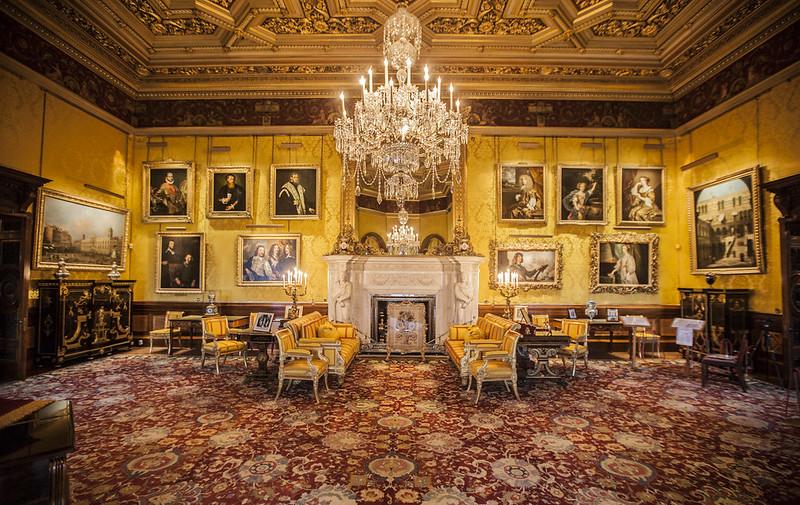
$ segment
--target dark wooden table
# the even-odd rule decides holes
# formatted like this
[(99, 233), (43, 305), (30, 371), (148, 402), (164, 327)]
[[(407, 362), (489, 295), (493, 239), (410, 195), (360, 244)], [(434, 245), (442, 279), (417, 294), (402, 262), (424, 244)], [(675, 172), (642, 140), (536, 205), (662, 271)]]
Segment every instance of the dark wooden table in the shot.
[(565, 380), (565, 373), (555, 373), (550, 367), (550, 359), (557, 357), (559, 350), (570, 344), (571, 340), (568, 335), (559, 331), (544, 332), (540, 330), (530, 331), (522, 326), (522, 335), (517, 344), (517, 352), (522, 361), (523, 379), (552, 379)]
[[(587, 319), (574, 319), (570, 321), (586, 321), (588, 324), (588, 335), (589, 339), (593, 339), (599, 333), (605, 333), (608, 337), (608, 353), (612, 351), (614, 332), (620, 330), (626, 329), (623, 325), (621, 321), (609, 321), (605, 319), (595, 319), (591, 320)], [(571, 320), (569, 319), (560, 319), (559, 323), (566, 320)]]
[(254, 372), (246, 372), (245, 379), (245, 383), (254, 380), (264, 382), (270, 378), (268, 364), (273, 358), (270, 353), (274, 354), (276, 343), (276, 338), (274, 333), (268, 332), (259, 332), (246, 330), (241, 332), (236, 332), (233, 336), (240, 340), (248, 343), (251, 347), (256, 348), (257, 352), (256, 356), (257, 366)]
[(69, 490), (66, 459), (68, 454), (74, 450), (75, 438), (71, 401), (59, 400), (45, 406), (0, 430), (0, 503), (47, 504), (69, 504)]
[[(170, 326), (170, 334), (168, 340), (168, 347), (167, 354), (172, 355), (172, 343), (175, 326), (182, 323), (188, 325), (190, 329), (190, 346), (196, 335), (196, 329), (200, 327), (200, 334), (202, 334), (202, 321), (204, 316), (200, 315), (189, 315), (178, 318), (172, 319), (169, 321)], [(249, 316), (225, 316), (228, 320), (229, 327), (234, 328), (248, 325), (249, 320)], [(178, 334), (179, 346), (182, 346), (182, 335)]]

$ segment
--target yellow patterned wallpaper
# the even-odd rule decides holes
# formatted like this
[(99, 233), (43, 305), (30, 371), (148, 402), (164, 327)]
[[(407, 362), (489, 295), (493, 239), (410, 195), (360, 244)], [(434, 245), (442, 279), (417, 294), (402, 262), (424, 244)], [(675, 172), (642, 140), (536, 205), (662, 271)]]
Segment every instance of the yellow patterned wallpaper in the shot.
[[(516, 235), (537, 236), (531, 240), (560, 241), (564, 248), (563, 288), (559, 290), (540, 289), (521, 294), (515, 301), (530, 304), (583, 304), (590, 298), (602, 304), (674, 304), (678, 302), (675, 264), (666, 259), (670, 253), (668, 249), (677, 239), (677, 225), (674, 212), (678, 212), (671, 200), (666, 201), (667, 225), (641, 231), (658, 233), (661, 238), (661, 255), (658, 293), (625, 295), (589, 292), (589, 237), (593, 232), (614, 233), (616, 220), (614, 199), (616, 187), (615, 165), (666, 165), (666, 189), (672, 195), (676, 186), (673, 147), (669, 139), (525, 137), (471, 136), (468, 147), (467, 172), (468, 227), (477, 251), (488, 256), (489, 243), (492, 239), (501, 242), (527, 239)], [(557, 197), (557, 168), (558, 164), (592, 164), (607, 165), (606, 192), (608, 213), (608, 225), (558, 225), (556, 213), (560, 207)], [(530, 225), (497, 222), (497, 163), (513, 163), (521, 161), (546, 164), (546, 223)], [(489, 270), (487, 261), (481, 268), (481, 285), (479, 299), (480, 303), (503, 304), (504, 299), (488, 287)], [(644, 143), (665, 142), (665, 150), (645, 150)], [(521, 149), (518, 144), (522, 141), (529, 145), (537, 143), (542, 146), (537, 149)], [(593, 149), (581, 145), (585, 143), (600, 143), (602, 147)]]
[[(470, 136), (467, 152), (467, 222), (476, 250), (487, 257), (489, 240), (510, 240), (512, 235), (547, 235), (564, 242), (564, 287), (559, 291), (538, 290), (522, 294), (519, 300), (531, 304), (582, 304), (590, 297), (603, 304), (677, 304), (677, 286), (704, 287), (703, 276), (690, 274), (686, 188), (756, 164), (764, 164), (763, 181), (773, 180), (800, 172), (800, 87), (795, 80), (781, 85), (683, 136), (659, 139), (615, 138)], [(169, 225), (142, 223), (142, 161), (172, 158), (196, 161), (196, 220), (186, 230), (205, 232), (208, 245), (206, 288), (216, 292), (220, 301), (285, 301), (281, 288), (236, 287), (236, 236), (241, 233), (302, 233), (301, 268), (308, 271), (311, 287), (305, 301), (323, 301), (326, 291), (326, 267), (319, 257), (328, 252), (339, 229), (341, 164), (331, 136), (213, 136), (152, 137), (152, 141), (167, 141), (166, 148), (147, 148), (148, 137), (133, 137), (0, 68), (0, 165), (52, 178), (48, 187), (113, 205), (126, 206), (132, 210), (131, 263), (123, 278), (137, 279), (136, 300), (196, 300), (198, 296), (155, 294), (156, 233)], [(659, 293), (626, 295), (589, 293), (589, 237), (592, 232), (615, 233), (615, 165), (665, 165), (667, 182), (666, 225), (651, 229), (661, 237)], [(549, 186), (546, 224), (527, 226), (497, 223), (496, 163), (521, 161), (546, 162)], [(607, 195), (609, 206), (608, 226), (556, 225), (556, 174), (558, 163), (608, 164)], [(270, 221), (268, 205), (270, 164), (303, 162), (322, 165), (322, 216), (316, 221)], [(205, 219), (206, 167), (247, 164), (255, 168), (255, 219)], [(755, 288), (753, 309), (767, 313), (780, 309), (780, 284), (777, 224), (778, 213), (767, 193), (763, 197), (767, 274), (720, 276), (716, 286)], [(488, 287), (488, 260), (481, 270), (480, 303), (502, 303), (502, 299)], [(712, 152), (720, 153), (716, 160), (683, 172), (678, 167)], [(85, 181), (124, 195), (122, 199), (84, 188)], [(519, 149), (519, 140), (542, 143), (540, 149)], [(664, 142), (665, 150), (645, 150), (644, 143)], [(282, 149), (280, 144), (289, 140), (303, 144), (299, 149)], [(97, 272), (74, 272), (73, 278), (97, 278)], [(231, 146), (229, 152), (212, 152), (209, 146)], [(250, 223), (278, 225), (273, 228), (245, 228)], [(599, 150), (581, 147), (584, 142), (601, 143)], [(51, 271), (32, 272), (33, 278), (50, 277)]]

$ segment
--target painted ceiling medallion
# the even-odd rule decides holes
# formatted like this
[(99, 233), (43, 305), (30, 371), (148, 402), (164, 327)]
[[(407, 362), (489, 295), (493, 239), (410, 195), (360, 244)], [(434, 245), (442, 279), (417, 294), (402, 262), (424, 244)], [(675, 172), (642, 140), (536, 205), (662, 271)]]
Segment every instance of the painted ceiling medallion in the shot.
[(547, 27), (543, 22), (535, 18), (519, 18), (505, 17), (504, 13), (508, 0), (482, 0), (476, 17), (438, 17), (427, 25), (434, 33), (441, 34), (497, 35), (532, 35)]

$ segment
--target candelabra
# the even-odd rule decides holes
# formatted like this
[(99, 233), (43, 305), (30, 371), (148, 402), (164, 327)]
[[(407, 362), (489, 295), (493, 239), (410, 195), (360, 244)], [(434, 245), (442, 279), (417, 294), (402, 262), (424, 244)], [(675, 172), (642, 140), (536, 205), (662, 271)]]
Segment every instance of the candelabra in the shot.
[(305, 295), (307, 291), (307, 274), (295, 268), (294, 270), (288, 272), (283, 275), (283, 288), (287, 296), (291, 297), (292, 301), (292, 305), (288, 313), (288, 319), (294, 319), (298, 317), (299, 313), (297, 305), (297, 299)]
[(511, 299), (515, 297), (519, 294), (520, 290), (525, 291), (530, 290), (529, 286), (520, 287), (519, 282), (519, 274), (516, 272), (511, 272), (509, 269), (504, 272), (499, 272), (497, 280), (497, 289), (500, 295), (504, 297), (506, 301), (506, 305), (504, 310), (503, 317), (507, 319), (512, 319), (513, 311), (512, 313)]

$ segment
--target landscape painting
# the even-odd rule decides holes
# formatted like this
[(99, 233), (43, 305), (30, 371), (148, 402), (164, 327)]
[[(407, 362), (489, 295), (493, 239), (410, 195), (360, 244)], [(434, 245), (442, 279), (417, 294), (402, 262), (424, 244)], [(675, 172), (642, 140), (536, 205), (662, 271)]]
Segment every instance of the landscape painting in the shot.
[(115, 262), (122, 271), (126, 267), (130, 214), (128, 210), (50, 190), (43, 189), (39, 192), (37, 204), (37, 219), (36, 240), (34, 254), (34, 269), (55, 268), (62, 257), (70, 270), (110, 270)]

